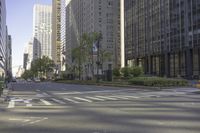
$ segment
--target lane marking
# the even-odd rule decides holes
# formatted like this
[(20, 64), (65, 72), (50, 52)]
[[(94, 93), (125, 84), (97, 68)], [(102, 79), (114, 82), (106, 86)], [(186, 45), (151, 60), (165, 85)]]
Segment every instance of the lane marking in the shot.
[(44, 92), (43, 95), (48, 97), (50, 95)]
[(53, 98), (51, 98), (52, 100), (60, 104), (66, 104), (66, 103), (60, 100)]
[(86, 98), (99, 101), (104, 101), (106, 100), (94, 97), (87, 96)]
[(128, 98), (132, 98), (137, 99), (141, 97), (131, 96), (124, 96), (122, 97)]
[(92, 103), (92, 101), (87, 99), (78, 97), (74, 97), (75, 99), (83, 101)]
[(64, 99), (73, 103), (81, 103), (79, 102), (68, 98), (64, 98)]
[(109, 97), (117, 98), (125, 100), (126, 100), (130, 99), (123, 96), (111, 96)]
[(14, 108), (15, 106), (15, 101), (12, 101), (12, 99), (9, 103), (9, 104), (7, 108)]
[(96, 97), (105, 99), (110, 100), (118, 100), (115, 98), (108, 97), (102, 96), (94, 96)]
[(48, 106), (53, 105), (51, 103), (43, 99), (40, 99), (40, 101), (44, 103), (44, 104)]
[(9, 121), (16, 121), (29, 122), (31, 120), (29, 119), (23, 119), (13, 118), (9, 118)]
[[(90, 91), (82, 92), (74, 91), (66, 93), (62, 93), (58, 92), (59, 93), (53, 93), (59, 95), (73, 94), (84, 94), (97, 93), (109, 93), (109, 92), (111, 93), (114, 92), (112, 93), (116, 92), (120, 92), (129, 91), (133, 91), (133, 89), (128, 89), (124, 90), (108, 90), (94, 91)], [(139, 89), (134, 89), (137, 90)]]
[(31, 105), (29, 100), (25, 100), (24, 103), (26, 103), (26, 107), (32, 107), (32, 103)]
[(80, 92), (74, 91), (72, 92), (71, 92), (63, 93), (65, 92), (61, 93), (54, 93), (57, 95), (62, 95), (75, 94), (82, 94)]

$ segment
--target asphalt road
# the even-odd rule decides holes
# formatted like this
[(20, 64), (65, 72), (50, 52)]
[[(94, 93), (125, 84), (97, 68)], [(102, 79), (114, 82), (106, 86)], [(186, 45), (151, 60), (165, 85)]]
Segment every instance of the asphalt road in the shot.
[(0, 133), (200, 133), (200, 90), (192, 88), (184, 88), (155, 91), (142, 89), (122, 88), (107, 87), (91, 86), (71, 85), (52, 83), (37, 83), (19, 83), (11, 84), (14, 90), (9, 93), (10, 100), (4, 104), (0, 104)]

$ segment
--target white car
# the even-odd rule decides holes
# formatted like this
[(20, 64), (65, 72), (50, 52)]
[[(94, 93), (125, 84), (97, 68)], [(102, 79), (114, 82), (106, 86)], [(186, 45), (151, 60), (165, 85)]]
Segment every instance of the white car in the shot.
[(35, 78), (34, 81), (36, 82), (40, 82), (40, 79), (39, 78)]

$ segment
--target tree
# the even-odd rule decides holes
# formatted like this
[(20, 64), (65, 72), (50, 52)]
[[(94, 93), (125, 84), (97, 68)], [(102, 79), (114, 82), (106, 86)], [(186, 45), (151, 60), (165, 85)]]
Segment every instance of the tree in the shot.
[(34, 76), (33, 72), (30, 70), (26, 70), (22, 75), (21, 77), (26, 80), (28, 79), (32, 79)]
[(54, 68), (55, 68), (55, 64), (53, 60), (52, 60), (48, 57), (46, 56), (41, 57), (43, 58), (39, 58), (33, 61), (32, 60), (31, 66), (31, 70), (36, 78), (36, 76), (40, 77), (44, 77), (43, 76), (47, 77), (48, 73), (53, 72)]

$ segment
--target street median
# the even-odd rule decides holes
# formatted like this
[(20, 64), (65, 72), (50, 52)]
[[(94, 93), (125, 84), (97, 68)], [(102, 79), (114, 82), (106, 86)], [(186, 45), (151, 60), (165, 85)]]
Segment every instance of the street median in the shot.
[[(136, 79), (131, 79), (127, 81), (121, 80), (123, 81), (114, 81), (112, 82), (100, 81), (97, 83), (96, 81), (92, 80), (88, 81), (82, 80), (57, 80), (54, 82), (59, 83), (71, 84), (82, 85), (87, 85), (104, 86), (113, 87), (130, 88), (145, 89), (158, 90), (165, 89), (182, 88), (191, 87), (187, 84), (189, 83), (185, 80), (173, 80), (173, 82), (171, 78), (171, 80), (161, 79), (148, 80), (148, 83), (147, 81), (145, 82), (143, 78), (138, 79), (138, 78)], [(165, 80), (166, 80), (166, 82), (162, 81)], [(169, 83), (168, 85), (166, 84)]]

